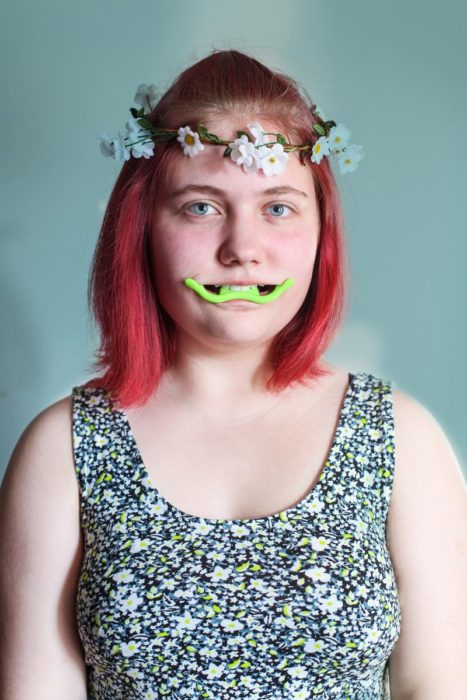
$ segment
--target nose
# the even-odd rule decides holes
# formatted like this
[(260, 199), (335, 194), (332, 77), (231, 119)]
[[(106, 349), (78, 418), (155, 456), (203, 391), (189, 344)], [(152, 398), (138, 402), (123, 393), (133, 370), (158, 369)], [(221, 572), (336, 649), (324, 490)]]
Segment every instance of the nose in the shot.
[(264, 243), (261, 236), (261, 223), (253, 221), (251, 216), (236, 213), (230, 216), (223, 227), (222, 240), (219, 251), (219, 258), (222, 263), (226, 265), (230, 265), (236, 263), (243, 265), (262, 262), (264, 253)]

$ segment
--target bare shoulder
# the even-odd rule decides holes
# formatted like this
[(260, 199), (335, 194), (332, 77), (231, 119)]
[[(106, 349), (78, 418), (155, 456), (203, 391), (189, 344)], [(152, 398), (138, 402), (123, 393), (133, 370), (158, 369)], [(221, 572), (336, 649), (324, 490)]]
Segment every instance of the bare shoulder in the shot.
[[(0, 697), (60, 697), (85, 698), (85, 667), (75, 616), (75, 598), (82, 557), (82, 544), (79, 511), (79, 490), (74, 471), (72, 432), (72, 397), (68, 396), (46, 408), (33, 419), (21, 435), (10, 459), (0, 493), (0, 605), (7, 634), (0, 636)], [(44, 675), (44, 668), (54, 669), (53, 674)]]
[[(74, 469), (72, 434), (72, 397), (68, 396), (42, 410), (27, 426), (21, 435), (11, 456), (0, 491), (0, 519), (9, 532), (16, 529), (32, 539), (41, 532), (41, 528), (50, 529), (50, 537), (58, 537), (58, 533), (54, 533), (53, 528), (60, 521), (62, 537), (68, 536), (76, 542), (79, 538), (79, 491)], [(32, 530), (28, 532), (29, 524)]]
[(19, 543), (13, 539), (14, 534), (29, 544), (25, 551), (29, 553), (29, 546), (39, 546), (35, 540), (39, 538), (54, 542), (57, 556), (72, 551), (71, 545), (78, 546), (80, 538), (79, 507), (79, 491), (74, 469), (72, 434), (72, 397), (68, 396), (46, 408), (33, 419), (22, 433), (11, 456), (0, 491), (0, 524), (2, 531), (11, 533), (10, 544), (14, 547)]
[(453, 448), (445, 432), (436, 418), (425, 406), (413, 397), (398, 390), (393, 390), (396, 465), (394, 491), (397, 498), (402, 487), (413, 479), (426, 478), (441, 480), (445, 489), (452, 488), (465, 495), (465, 484), (460, 465)]
[(458, 517), (466, 517), (466, 488), (461, 468), (453, 448), (445, 432), (439, 422), (427, 408), (413, 397), (398, 390), (393, 390), (395, 441), (395, 476), (388, 517), (389, 537), (397, 536), (400, 525), (411, 513), (413, 518), (420, 520), (423, 514), (426, 518), (427, 510), (434, 508), (437, 514), (450, 510), (453, 516), (456, 512)]
[(390, 660), (391, 691), (397, 696), (416, 688), (421, 697), (436, 697), (429, 693), (440, 691), (439, 697), (463, 697), (461, 689), (467, 681), (465, 627), (467, 623), (467, 501), (465, 484), (461, 468), (449, 439), (438, 421), (429, 410), (414, 398), (394, 389), (395, 473), (387, 524), (387, 541), (396, 577), (402, 613), (401, 634)]
[(11, 488), (16, 481), (30, 478), (35, 480), (48, 479), (49, 485), (61, 490), (68, 488), (72, 490), (74, 485), (73, 472), (72, 427), (72, 396), (67, 396), (44, 409), (28, 424), (19, 438), (8, 465), (3, 483), (3, 490)]

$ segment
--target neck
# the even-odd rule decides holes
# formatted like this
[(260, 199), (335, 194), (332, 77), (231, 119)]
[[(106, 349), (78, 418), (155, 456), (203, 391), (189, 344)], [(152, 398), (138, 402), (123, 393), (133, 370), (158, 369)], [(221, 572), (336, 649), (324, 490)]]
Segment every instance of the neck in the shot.
[(157, 396), (169, 400), (180, 400), (188, 408), (222, 414), (240, 413), (244, 415), (249, 412), (256, 413), (273, 404), (275, 405), (283, 394), (274, 394), (266, 389), (266, 384), (273, 371), (269, 358), (270, 344), (261, 343), (255, 346), (239, 347), (225, 346), (224, 348), (196, 343), (193, 339), (179, 339), (176, 357), (171, 367), (166, 370), (157, 391)]

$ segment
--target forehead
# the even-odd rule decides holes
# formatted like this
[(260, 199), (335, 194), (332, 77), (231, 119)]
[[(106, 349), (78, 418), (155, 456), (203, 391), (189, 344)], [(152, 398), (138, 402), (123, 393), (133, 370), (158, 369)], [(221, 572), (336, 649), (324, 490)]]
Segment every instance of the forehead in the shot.
[[(261, 172), (247, 173), (228, 156), (224, 156), (225, 146), (205, 144), (204, 150), (192, 157), (184, 155), (181, 148), (175, 155), (175, 159), (168, 175), (168, 191), (180, 190), (187, 185), (195, 184), (216, 186), (227, 191), (241, 192), (243, 196), (256, 193), (274, 187), (292, 187), (312, 195), (315, 191), (313, 175), (310, 165), (302, 165), (296, 153), (290, 153), (284, 173), (268, 176)], [(246, 130), (249, 123), (257, 120), (253, 117), (239, 117), (235, 119), (230, 117), (210, 122), (206, 125), (209, 131), (222, 139), (235, 140), (238, 130)], [(265, 132), (284, 133), (277, 125), (262, 119), (260, 123)], [(271, 140), (275, 142), (275, 136), (271, 136)]]

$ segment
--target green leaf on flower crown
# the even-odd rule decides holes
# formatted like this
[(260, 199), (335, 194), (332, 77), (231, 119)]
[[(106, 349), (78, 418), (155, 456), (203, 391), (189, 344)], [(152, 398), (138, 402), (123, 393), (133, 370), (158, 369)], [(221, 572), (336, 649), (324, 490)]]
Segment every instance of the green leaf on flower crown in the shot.
[(320, 136), (324, 136), (326, 135), (326, 131), (324, 127), (320, 124), (314, 124), (313, 127), (313, 131)]
[(281, 134), (279, 132), (276, 136), (277, 138), (277, 142), (282, 145), (284, 146), (287, 145), (287, 141), (285, 137)]
[(199, 126), (198, 124), (197, 130), (200, 137), (201, 138), (207, 138), (208, 133), (207, 129), (204, 125), (200, 124)]
[(336, 122), (332, 120), (329, 120), (325, 122), (325, 125), (328, 130), (336, 126)]
[(129, 110), (131, 114), (134, 118), (137, 118), (138, 114), (138, 110), (135, 108), (130, 108), (130, 110)]
[(250, 140), (250, 136), (246, 131), (242, 130), (237, 130), (237, 137), (240, 138), (244, 135), (245, 136)]
[(149, 130), (153, 130), (154, 129), (154, 125), (148, 120), (143, 117), (142, 118), (138, 118), (138, 124), (145, 129)]
[(224, 157), (227, 157), (231, 155), (233, 149), (232, 148), (228, 146), (225, 150), (223, 154)]
[(206, 133), (206, 138), (212, 143), (216, 144), (220, 144), (222, 142), (221, 141), (217, 135), (207, 132)]

